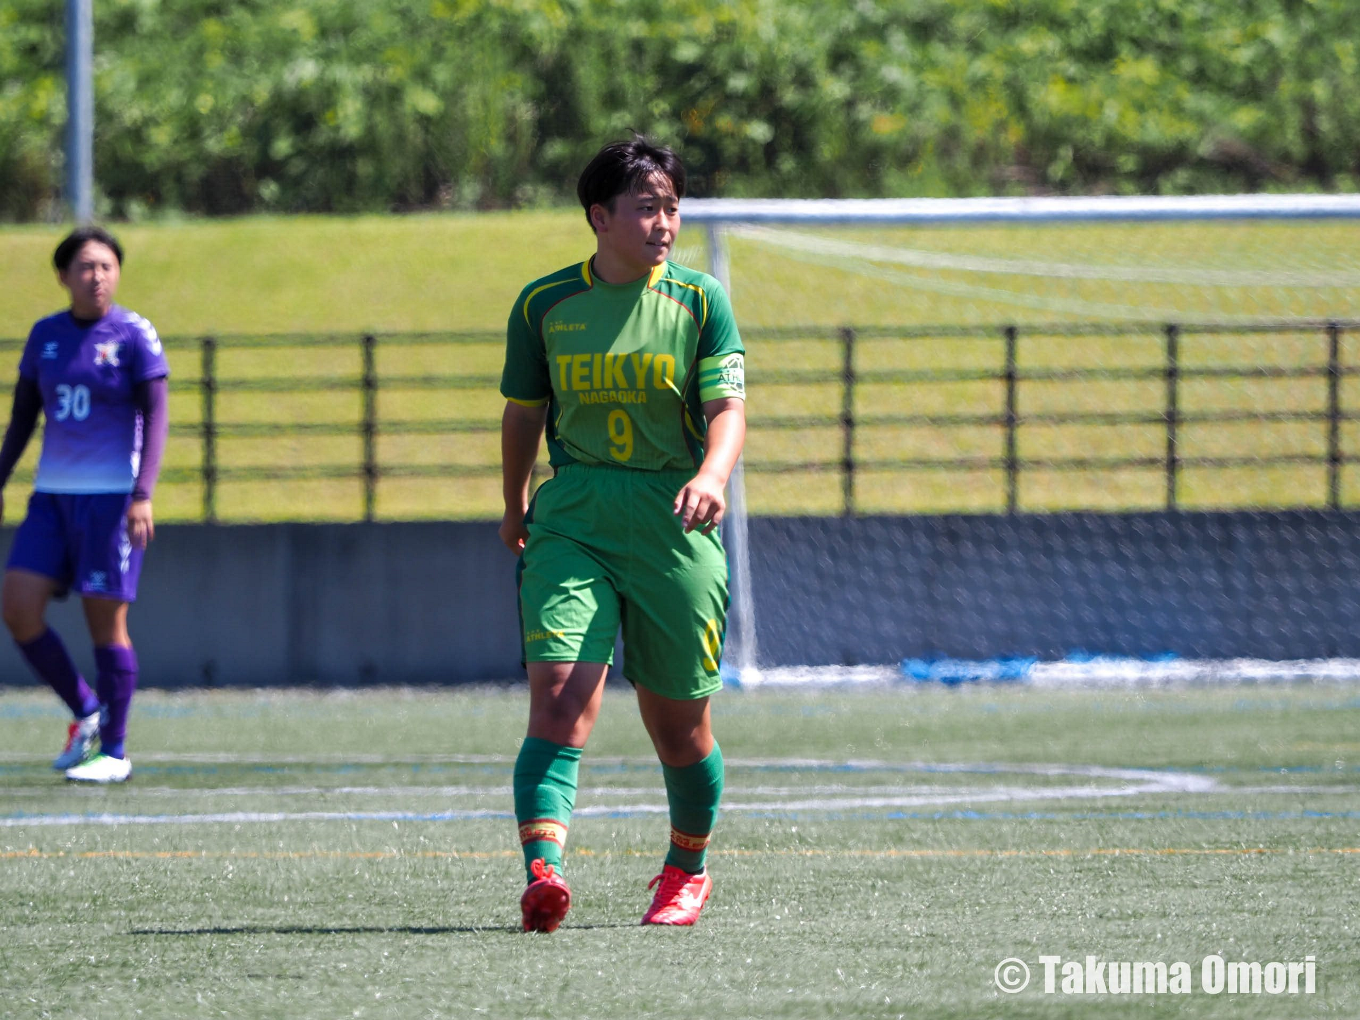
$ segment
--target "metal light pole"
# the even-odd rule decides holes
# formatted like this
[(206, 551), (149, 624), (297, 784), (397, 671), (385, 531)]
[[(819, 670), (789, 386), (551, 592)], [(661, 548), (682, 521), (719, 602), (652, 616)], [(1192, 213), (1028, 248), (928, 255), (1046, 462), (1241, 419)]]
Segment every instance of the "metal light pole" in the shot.
[(89, 224), (93, 218), (93, 92), (92, 74), (93, 30), (92, 0), (66, 0), (66, 62), (68, 115), (66, 151), (67, 197), (73, 219), (79, 224)]

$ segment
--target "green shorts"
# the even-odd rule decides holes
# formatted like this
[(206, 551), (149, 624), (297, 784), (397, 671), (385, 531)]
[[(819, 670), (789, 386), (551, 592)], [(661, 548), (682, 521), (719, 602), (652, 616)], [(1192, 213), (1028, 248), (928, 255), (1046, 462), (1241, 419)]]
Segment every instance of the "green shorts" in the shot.
[(672, 506), (678, 492), (694, 475), (688, 471), (656, 472), (572, 463), (563, 467), (537, 491), (526, 519), (529, 536), (518, 570), (524, 661), (612, 662), (616, 636), (622, 626), (625, 678), (663, 697), (695, 700), (721, 688), (719, 671), (728, 605), (726, 556), (718, 532), (685, 534)]

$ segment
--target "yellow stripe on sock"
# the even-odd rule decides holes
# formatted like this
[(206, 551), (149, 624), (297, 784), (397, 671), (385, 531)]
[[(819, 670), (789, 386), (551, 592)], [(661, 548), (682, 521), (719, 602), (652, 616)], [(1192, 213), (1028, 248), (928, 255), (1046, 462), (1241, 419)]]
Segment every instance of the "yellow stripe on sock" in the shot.
[(694, 852), (704, 851), (711, 841), (711, 833), (701, 836), (684, 833), (673, 827), (671, 827), (671, 843), (683, 850)]
[(535, 819), (519, 825), (519, 837), (522, 844), (534, 841), (547, 841), (555, 843), (560, 846), (565, 846), (567, 831), (567, 826), (557, 821), (550, 819)]

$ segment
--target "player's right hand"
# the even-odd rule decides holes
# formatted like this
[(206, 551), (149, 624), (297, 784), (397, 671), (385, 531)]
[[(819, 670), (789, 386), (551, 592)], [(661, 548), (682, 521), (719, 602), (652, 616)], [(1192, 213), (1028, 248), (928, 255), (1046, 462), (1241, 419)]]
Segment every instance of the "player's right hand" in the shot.
[(529, 535), (527, 528), (524, 522), (524, 511), (514, 513), (507, 511), (498, 530), (499, 535), (503, 543), (513, 552), (517, 555), (522, 554)]
[(137, 548), (145, 549), (154, 537), (154, 528), (152, 506), (150, 500), (135, 500), (130, 505), (127, 515), (127, 535)]

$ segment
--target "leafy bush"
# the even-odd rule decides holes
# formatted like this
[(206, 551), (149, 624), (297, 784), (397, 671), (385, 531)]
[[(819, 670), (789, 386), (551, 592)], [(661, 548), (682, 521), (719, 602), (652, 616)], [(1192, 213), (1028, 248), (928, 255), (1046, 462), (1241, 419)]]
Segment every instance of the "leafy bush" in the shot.
[[(133, 217), (164, 209), (214, 214), (532, 205), (571, 198), (576, 173), (597, 146), (634, 128), (680, 147), (693, 173), (695, 194), (849, 196), (1064, 192), (1169, 192), (1354, 188), (1360, 171), (1360, 52), (1348, 0), (992, 0), (859, 0), (846, 4), (791, 0), (102, 0), (96, 4), (96, 173), (104, 212)], [(62, 10), (57, 0), (9, 0), (0, 10), (0, 219), (43, 217), (59, 194), (64, 101)]]

